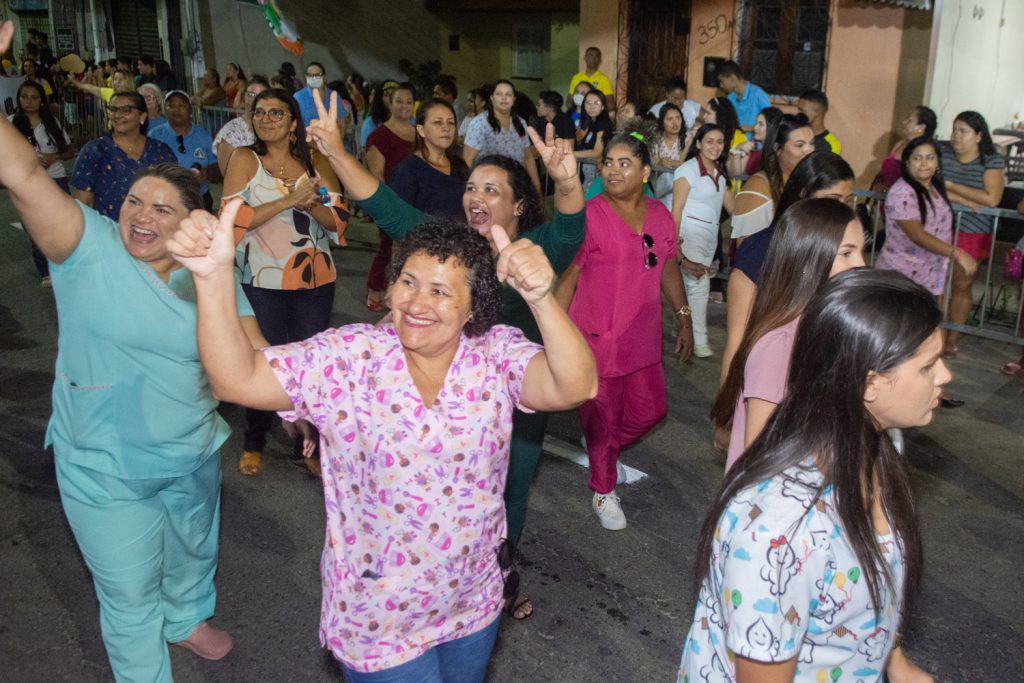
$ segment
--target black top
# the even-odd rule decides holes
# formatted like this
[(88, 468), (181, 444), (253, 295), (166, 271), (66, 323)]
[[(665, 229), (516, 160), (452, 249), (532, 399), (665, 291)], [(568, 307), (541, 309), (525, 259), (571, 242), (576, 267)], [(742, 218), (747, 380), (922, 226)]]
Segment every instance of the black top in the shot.
[(409, 156), (395, 167), (387, 184), (403, 200), (424, 213), (443, 218), (465, 219), (462, 200), (465, 189), (465, 178), (454, 167), (450, 176), (436, 169), (423, 159), (413, 154)]
[(774, 232), (774, 224), (744, 239), (737, 249), (734, 260), (734, 266), (750, 278), (753, 283), (757, 284)]
[(605, 144), (610, 138), (614, 128), (610, 121), (611, 120), (599, 118), (590, 122), (590, 126), (585, 137), (577, 143), (576, 150), (581, 151), (594, 149), (597, 143), (598, 135), (603, 135)]

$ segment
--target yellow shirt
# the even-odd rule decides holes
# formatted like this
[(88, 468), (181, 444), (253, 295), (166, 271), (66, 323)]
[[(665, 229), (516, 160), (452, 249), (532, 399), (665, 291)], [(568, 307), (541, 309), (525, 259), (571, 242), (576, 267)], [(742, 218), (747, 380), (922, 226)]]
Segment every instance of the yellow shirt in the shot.
[(606, 95), (611, 96), (614, 92), (613, 85), (608, 77), (598, 70), (593, 74), (588, 76), (585, 71), (581, 71), (572, 77), (569, 88), (569, 101), (570, 101), (577, 85), (583, 82), (589, 82), (597, 89)]
[(739, 144), (747, 141), (748, 139), (745, 133), (741, 130), (738, 129), (734, 131), (734, 135), (729, 147), (729, 149), (735, 148)]

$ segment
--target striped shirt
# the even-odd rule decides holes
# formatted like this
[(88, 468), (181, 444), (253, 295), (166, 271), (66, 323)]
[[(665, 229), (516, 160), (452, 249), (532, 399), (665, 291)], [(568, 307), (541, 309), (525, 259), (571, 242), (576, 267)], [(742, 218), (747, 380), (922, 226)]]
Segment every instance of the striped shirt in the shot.
[[(953, 182), (977, 189), (984, 189), (984, 173), (988, 170), (996, 169), (1001, 170), (1005, 168), (1005, 160), (1002, 156), (995, 154), (980, 156), (968, 163), (961, 163), (948, 143), (942, 143), (941, 148), (941, 166), (944, 179), (948, 182)], [(976, 214), (966, 210), (960, 217), (960, 231), (964, 233), (982, 234), (992, 232), (993, 217)]]

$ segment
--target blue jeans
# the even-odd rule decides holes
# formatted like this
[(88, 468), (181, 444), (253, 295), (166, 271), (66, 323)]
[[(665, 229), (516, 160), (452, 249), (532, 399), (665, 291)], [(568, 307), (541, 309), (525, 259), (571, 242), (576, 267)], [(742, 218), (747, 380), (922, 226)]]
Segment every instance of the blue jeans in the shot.
[(477, 632), (459, 639), (438, 645), (417, 658), (400, 665), (379, 671), (366, 673), (355, 671), (343, 665), (346, 680), (350, 683), (479, 683), (484, 680), (491, 653), (497, 637), (501, 619), (497, 617), (492, 624)]

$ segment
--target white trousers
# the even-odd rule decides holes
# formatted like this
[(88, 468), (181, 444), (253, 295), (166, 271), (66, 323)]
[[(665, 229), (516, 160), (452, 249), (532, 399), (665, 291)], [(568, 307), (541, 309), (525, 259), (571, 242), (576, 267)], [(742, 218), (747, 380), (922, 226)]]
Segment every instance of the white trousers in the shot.
[(692, 326), (695, 346), (708, 346), (707, 325), (707, 312), (710, 290), (710, 279), (706, 274), (697, 279), (683, 272), (683, 280), (688, 302), (692, 312)]

